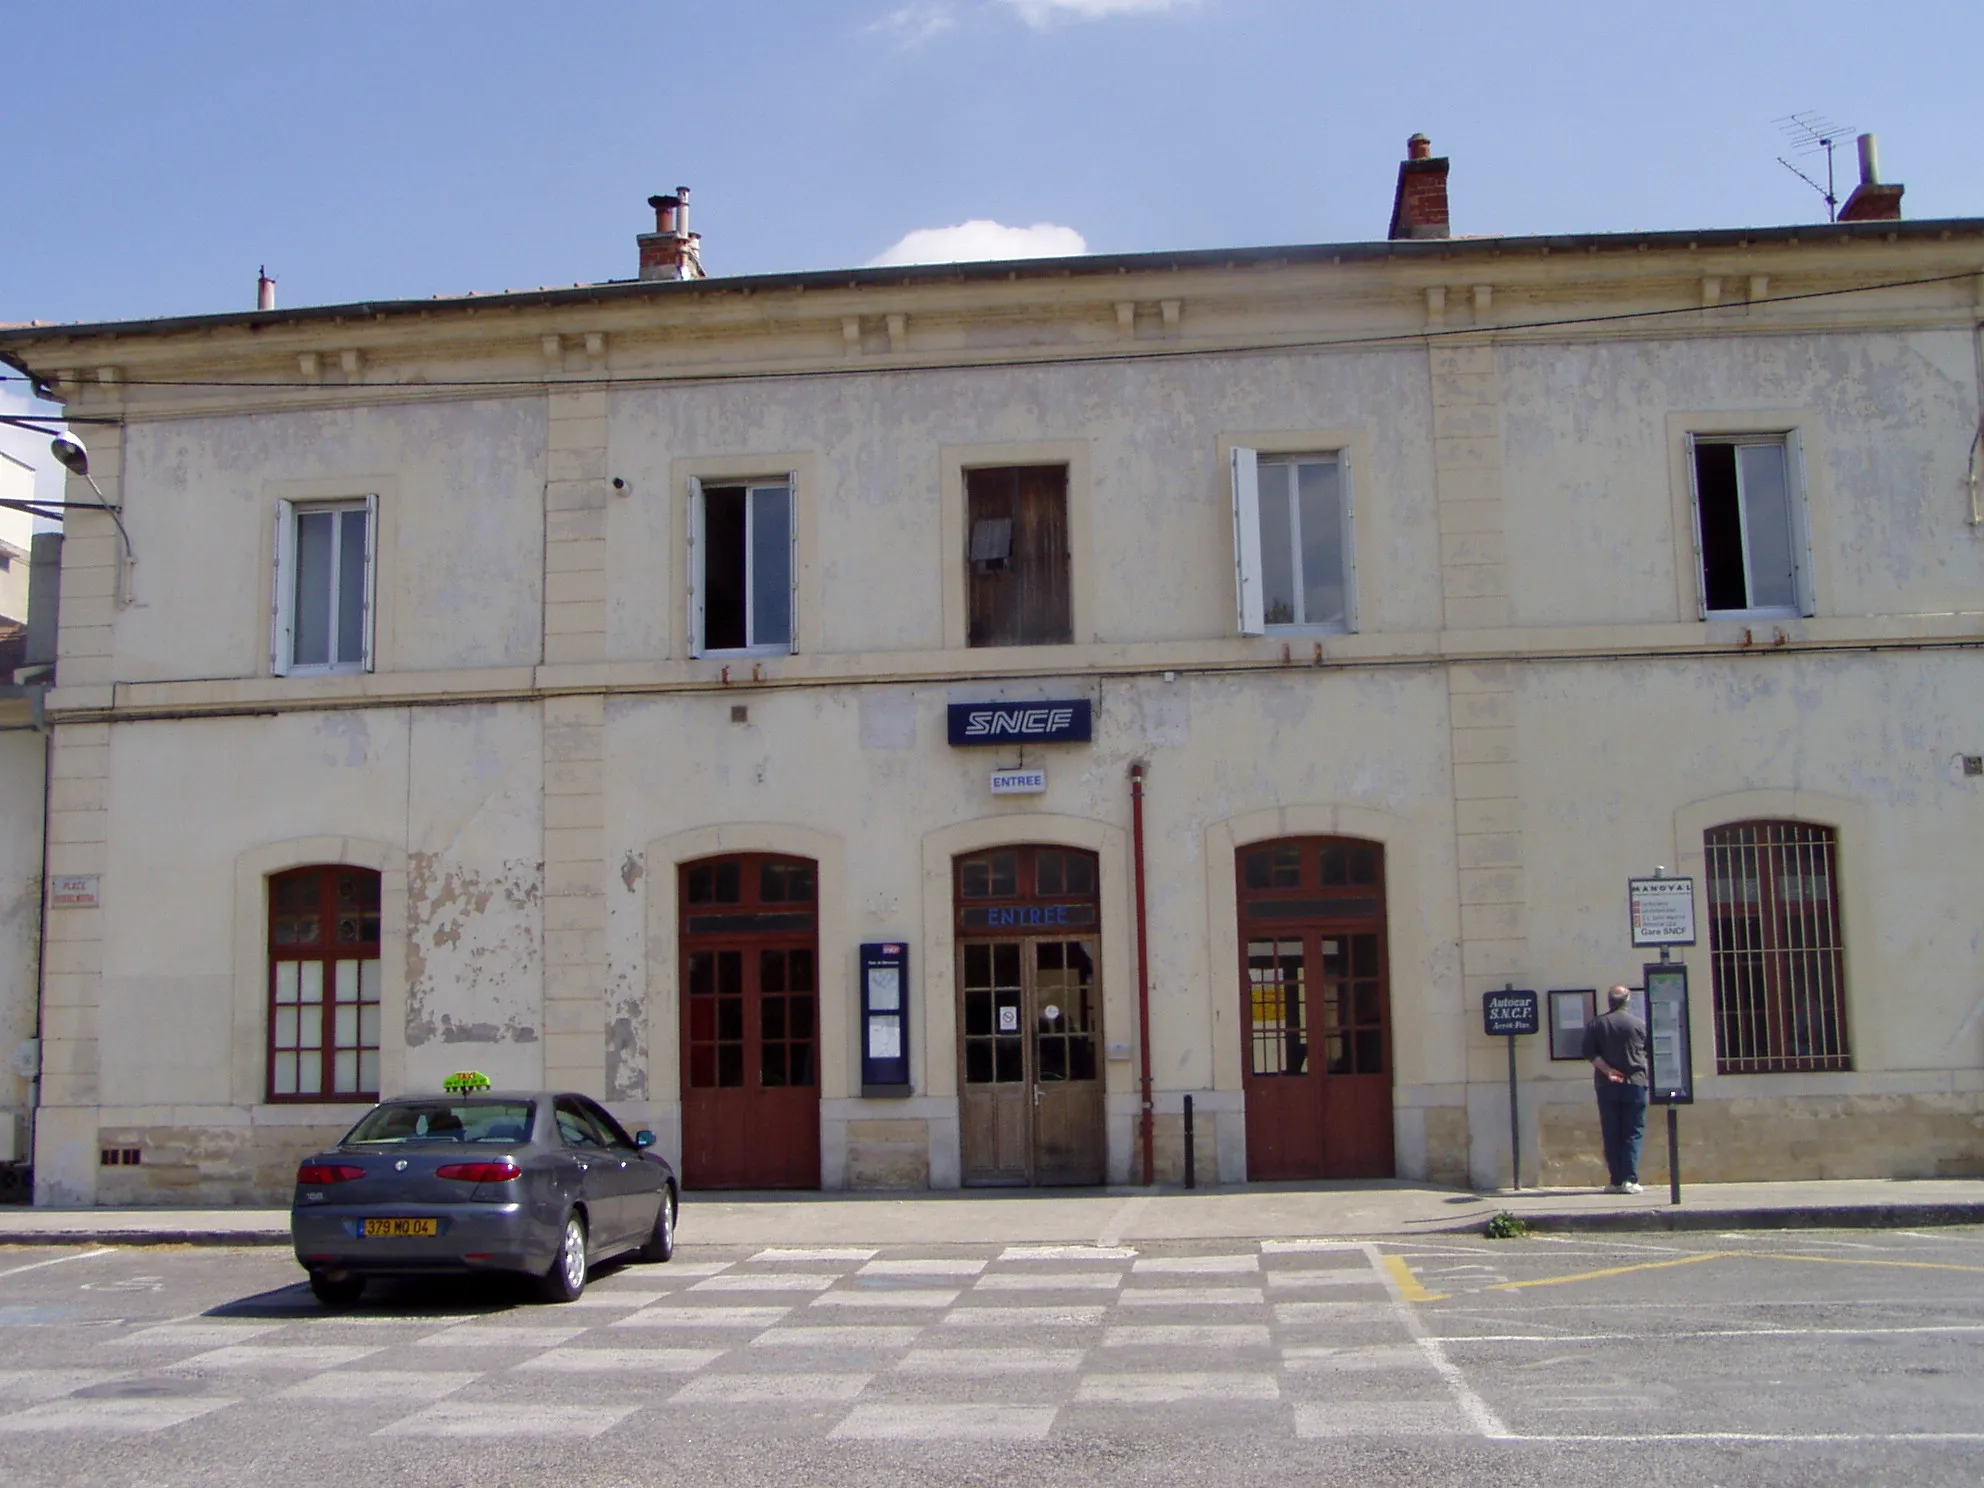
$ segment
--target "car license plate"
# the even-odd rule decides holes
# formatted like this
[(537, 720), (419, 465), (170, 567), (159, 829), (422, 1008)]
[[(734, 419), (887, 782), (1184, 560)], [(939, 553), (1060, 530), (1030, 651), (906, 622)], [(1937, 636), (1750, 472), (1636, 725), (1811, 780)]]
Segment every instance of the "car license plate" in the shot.
[(371, 1218), (363, 1221), (361, 1231), (362, 1237), (373, 1238), (434, 1237), (438, 1235), (438, 1220), (434, 1218)]

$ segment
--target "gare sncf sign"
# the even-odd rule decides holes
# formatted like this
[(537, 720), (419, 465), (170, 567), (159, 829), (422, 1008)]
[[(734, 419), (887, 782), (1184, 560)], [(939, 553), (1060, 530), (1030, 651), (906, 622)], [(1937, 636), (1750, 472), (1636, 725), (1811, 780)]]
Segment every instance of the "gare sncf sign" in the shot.
[(1091, 738), (1091, 702), (1085, 699), (1034, 702), (949, 704), (948, 710), (949, 743), (955, 747), (990, 746), (1006, 744), (1088, 742)]

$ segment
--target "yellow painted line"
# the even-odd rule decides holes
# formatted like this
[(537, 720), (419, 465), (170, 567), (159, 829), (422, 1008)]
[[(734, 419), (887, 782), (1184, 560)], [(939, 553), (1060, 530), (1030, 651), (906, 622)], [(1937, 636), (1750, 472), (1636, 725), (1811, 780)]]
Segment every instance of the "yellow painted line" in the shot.
[(1539, 1279), (1490, 1285), (1483, 1290), (1511, 1290), (1550, 1286), (1607, 1278), (1638, 1272), (1659, 1270), (1689, 1265), (1743, 1253), (1726, 1251), (1713, 1251), (1671, 1260), (1635, 1264)]
[(1402, 1257), (1389, 1255), (1382, 1257), (1387, 1269), (1397, 1284), (1402, 1300), (1411, 1303), (1427, 1303), (1446, 1299), (1446, 1294), (1434, 1294), (1427, 1291)]
[(1482, 1290), (1516, 1290), (1602, 1279), (1638, 1272), (1666, 1269), (1724, 1258), (1761, 1259), (1828, 1264), (1953, 1271), (1973, 1273), (1984, 1272), (1984, 1266), (1940, 1263), (1729, 1250), (1718, 1250), (1666, 1261), (1648, 1262), (1539, 1279), (1490, 1285)]

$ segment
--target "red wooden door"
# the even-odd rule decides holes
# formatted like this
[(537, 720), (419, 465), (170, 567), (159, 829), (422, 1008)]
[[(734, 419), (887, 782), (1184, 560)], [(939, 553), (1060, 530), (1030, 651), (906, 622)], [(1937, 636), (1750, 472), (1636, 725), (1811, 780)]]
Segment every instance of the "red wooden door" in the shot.
[(742, 855), (685, 865), (681, 871), (682, 983), (683, 1185), (690, 1188), (817, 1188), (820, 1184), (816, 876), (813, 862), (765, 855)]
[(1382, 847), (1376, 843), (1311, 837), (1255, 845), (1239, 850), (1243, 1080), (1247, 1115), (1248, 1177), (1253, 1180), (1393, 1176), (1392, 1080)]

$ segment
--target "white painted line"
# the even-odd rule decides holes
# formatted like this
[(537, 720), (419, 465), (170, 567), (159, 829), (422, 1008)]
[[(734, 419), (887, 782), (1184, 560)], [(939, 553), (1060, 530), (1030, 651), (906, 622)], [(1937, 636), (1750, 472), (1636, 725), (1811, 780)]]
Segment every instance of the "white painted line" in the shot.
[(1265, 1240), (1260, 1243), (1260, 1249), (1263, 1254), (1305, 1254), (1342, 1251), (1360, 1252), (1361, 1248), (1358, 1242), (1341, 1240), (1315, 1239), (1291, 1239), (1287, 1240)]
[(1323, 1324), (1338, 1326), (1391, 1318), (1393, 1310), (1391, 1304), (1385, 1301), (1333, 1300), (1329, 1301), (1277, 1302), (1272, 1305), (1276, 1321), (1282, 1325)]
[(560, 1310), (577, 1309), (611, 1309), (618, 1308), (633, 1309), (651, 1306), (671, 1294), (664, 1291), (644, 1291), (602, 1292), (595, 1287), (574, 1301), (560, 1304)]
[(724, 1350), (706, 1350), (659, 1348), (559, 1348), (517, 1365), (514, 1372), (580, 1373), (618, 1371), (665, 1373), (694, 1373), (723, 1355)]
[(1150, 1202), (1150, 1197), (1141, 1195), (1126, 1199), (1105, 1224), (1095, 1243), (1100, 1248), (1115, 1248), (1119, 1246), (1126, 1232)]
[(1285, 1346), (1282, 1350), (1283, 1367), (1292, 1372), (1371, 1372), (1427, 1369), (1430, 1365), (1424, 1350), (1416, 1343), (1410, 1344), (1318, 1347)]
[(1295, 1432), (1299, 1438), (1325, 1438), (1371, 1435), (1393, 1436), (1466, 1435), (1470, 1425), (1461, 1408), (1447, 1400), (1418, 1401), (1338, 1401), (1298, 1404), (1295, 1409)]
[(102, 1341), (104, 1346), (138, 1345), (182, 1347), (243, 1341), (278, 1330), (283, 1324), (256, 1324), (217, 1321), (213, 1322), (176, 1322), (157, 1325), (126, 1336)]
[(1102, 1347), (1210, 1347), (1219, 1348), (1264, 1347), (1269, 1344), (1269, 1328), (1265, 1325), (1173, 1325), (1113, 1326), (1105, 1330)]
[(1109, 1245), (1014, 1244), (1006, 1246), (999, 1256), (1001, 1262), (1070, 1261), (1117, 1261), (1134, 1259), (1138, 1252), (1132, 1247)]
[(671, 1397), (671, 1404), (737, 1405), (779, 1402), (847, 1402), (856, 1399), (874, 1376), (867, 1373), (801, 1373), (755, 1374), (730, 1373), (699, 1376)]
[(1101, 1324), (1109, 1309), (1102, 1306), (1042, 1307), (978, 1307), (966, 1306), (953, 1309), (940, 1320), (946, 1326), (973, 1327), (998, 1327), (1004, 1329), (1021, 1329), (1032, 1327), (1096, 1326)]
[[(1447, 1358), (1439, 1340), (1430, 1333), (1412, 1305), (1405, 1301), (1398, 1280), (1384, 1263), (1379, 1247), (1368, 1242), (1364, 1247), (1368, 1263), (1387, 1288), (1397, 1319), (1426, 1355), (1427, 1362), (1442, 1376), (1467, 1424), (1480, 1434), (1489, 1437), (1506, 1437), (1509, 1429), (1483, 1398), (1468, 1385), (1460, 1369)], [(1319, 1306), (1327, 1304), (1285, 1304), (1291, 1307)], [(1298, 1418), (1298, 1436), (1301, 1432), (1301, 1423)]]
[(1782, 1433), (1705, 1432), (1697, 1433), (1637, 1433), (1570, 1435), (1533, 1434), (1513, 1435), (1505, 1439), (1523, 1443), (1592, 1443), (1615, 1444), (1707, 1443), (1811, 1444), (1852, 1443), (1895, 1444), (1968, 1444), (1984, 1442), (1984, 1432), (1848, 1433)]
[(1117, 1300), (1122, 1307), (1178, 1306), (1243, 1306), (1264, 1305), (1264, 1293), (1258, 1288), (1143, 1287), (1126, 1289)]
[(942, 1309), (948, 1307), (959, 1294), (956, 1289), (904, 1288), (884, 1291), (832, 1291), (818, 1297), (811, 1303), (813, 1307), (895, 1310), (916, 1309)]
[(1723, 1340), (1746, 1338), (1899, 1336), (1984, 1333), (1984, 1324), (1939, 1324), (1931, 1325), (1882, 1327), (1799, 1328), (1746, 1327), (1725, 1329), (1706, 1329), (1656, 1333), (1440, 1335), (1438, 1341), (1445, 1344), (1464, 1343), (1595, 1343), (1628, 1341)]
[(773, 1247), (760, 1251), (747, 1259), (752, 1263), (809, 1262), (864, 1262), (872, 1259), (880, 1252), (872, 1248), (789, 1248)]
[(1167, 1404), (1204, 1400), (1276, 1402), (1281, 1394), (1273, 1374), (1245, 1372), (1201, 1372), (1197, 1373), (1108, 1374), (1088, 1375), (1080, 1382), (1075, 1399), (1084, 1403), (1131, 1404)]
[(512, 1401), (508, 1402), (443, 1402), (371, 1433), (385, 1438), (405, 1436), (483, 1439), (525, 1437), (595, 1438), (634, 1412), (638, 1406), (573, 1406)]
[(425, 1336), (415, 1341), (417, 1346), (440, 1347), (460, 1349), (491, 1348), (543, 1349), (559, 1346), (586, 1331), (584, 1326), (478, 1325), (468, 1324)]
[(730, 1273), (711, 1277), (698, 1282), (687, 1290), (694, 1292), (821, 1292), (831, 1287), (837, 1278), (832, 1274), (798, 1273)]
[(925, 1349), (912, 1350), (896, 1367), (901, 1372), (956, 1376), (981, 1376), (1072, 1372), (1078, 1369), (1084, 1356), (1082, 1349), (986, 1348), (978, 1349)]
[(1382, 1282), (1366, 1268), (1361, 1267), (1342, 1269), (1269, 1270), (1266, 1274), (1267, 1286), (1271, 1289), (1300, 1289), (1330, 1287), (1372, 1287), (1382, 1290)]
[(28, 1404), (59, 1398), (75, 1391), (117, 1378), (129, 1372), (124, 1370), (87, 1368), (47, 1369), (29, 1368), (0, 1370), (0, 1399), (12, 1404)]
[(373, 1400), (432, 1401), (453, 1393), (482, 1377), (481, 1372), (355, 1370), (322, 1374), (277, 1392), (276, 1399), (332, 1405)]
[(103, 1248), (36, 1261), (0, 1271), (0, 1279), (47, 1267), (75, 1261), (91, 1259), (116, 1253), (115, 1248)]
[(665, 1276), (672, 1280), (676, 1278), (703, 1278), (723, 1273), (731, 1269), (735, 1262), (689, 1262), (675, 1261), (668, 1264), (666, 1273), (652, 1273), (658, 1277)]
[(958, 1277), (979, 1275), (988, 1263), (982, 1259), (885, 1259), (870, 1261), (858, 1269), (857, 1275), (926, 1276)]
[(800, 1326), (772, 1328), (751, 1340), (751, 1347), (776, 1347), (886, 1350), (909, 1347), (923, 1331), (921, 1326), (845, 1325), (812, 1327)]
[(0, 1432), (147, 1433), (184, 1422), (236, 1403), (234, 1398), (203, 1397), (167, 1399), (61, 1399), (35, 1406), (26, 1411), (0, 1417)]
[(1258, 1254), (1170, 1257), (1141, 1257), (1132, 1263), (1134, 1273), (1177, 1274), (1234, 1274), (1259, 1272), (1260, 1268)]
[(788, 1306), (770, 1306), (748, 1307), (677, 1305), (656, 1307), (616, 1321), (609, 1326), (617, 1328), (667, 1327), (672, 1328), (744, 1328), (759, 1329), (773, 1325), (793, 1310)]
[(382, 1351), (380, 1346), (295, 1345), (228, 1345), (178, 1361), (170, 1367), (176, 1370), (227, 1369), (254, 1370), (298, 1370), (321, 1371), (341, 1367)]
[(975, 1289), (993, 1291), (1115, 1291), (1123, 1281), (1121, 1273), (1073, 1272), (1039, 1272), (1030, 1274), (996, 1273), (980, 1276), (974, 1284)]
[(839, 1439), (908, 1441), (917, 1440), (1041, 1440), (1050, 1432), (1058, 1407), (968, 1404), (934, 1405), (893, 1402), (856, 1406), (829, 1435)]

